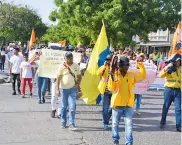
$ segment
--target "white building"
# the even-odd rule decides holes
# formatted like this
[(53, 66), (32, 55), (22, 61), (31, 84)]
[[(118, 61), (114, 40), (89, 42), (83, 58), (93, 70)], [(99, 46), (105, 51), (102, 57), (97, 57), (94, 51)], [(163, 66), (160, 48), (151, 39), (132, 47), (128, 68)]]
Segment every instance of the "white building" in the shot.
[(172, 33), (171, 35), (168, 29), (166, 31), (158, 30), (157, 32), (153, 32), (149, 33), (148, 38), (149, 38), (149, 42), (145, 42), (141, 41), (139, 45), (142, 49), (142, 51), (146, 52), (148, 54), (153, 53), (157, 48), (158, 50), (158, 51), (166, 56), (167, 56), (168, 53), (170, 49), (173, 35)]

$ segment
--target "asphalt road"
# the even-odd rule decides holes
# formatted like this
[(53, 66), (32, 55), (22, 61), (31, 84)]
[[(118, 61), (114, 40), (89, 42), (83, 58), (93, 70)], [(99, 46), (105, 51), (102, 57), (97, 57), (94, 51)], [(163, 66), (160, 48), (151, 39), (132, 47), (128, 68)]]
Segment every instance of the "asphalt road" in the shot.
[[(78, 130), (75, 132), (70, 131), (67, 129), (63, 130), (59, 128), (60, 120), (55, 118), (53, 120), (50, 116), (51, 107), (50, 104), (50, 96), (46, 96), (46, 103), (39, 105), (37, 102), (38, 100), (35, 94), (35, 87), (34, 90), (34, 95), (32, 99), (28, 98), (22, 99), (20, 95), (12, 96), (11, 84), (0, 84), (0, 145), (89, 145), (112, 145), (111, 130), (107, 131), (103, 130), (101, 110), (101, 105), (93, 106), (89, 106), (85, 104), (82, 100), (78, 100), (77, 104), (76, 125), (78, 126)], [(181, 134), (175, 130), (174, 106), (172, 105), (167, 118), (167, 123), (166, 127), (163, 131), (159, 128), (159, 124), (161, 115), (163, 99), (163, 92), (153, 91), (148, 91), (143, 97), (144, 105), (141, 105), (141, 115), (137, 116), (136, 114), (134, 117), (134, 127), (133, 131), (134, 139), (134, 145), (181, 145)], [(120, 144), (123, 145), (124, 143), (124, 125), (123, 120), (121, 120), (120, 131)]]

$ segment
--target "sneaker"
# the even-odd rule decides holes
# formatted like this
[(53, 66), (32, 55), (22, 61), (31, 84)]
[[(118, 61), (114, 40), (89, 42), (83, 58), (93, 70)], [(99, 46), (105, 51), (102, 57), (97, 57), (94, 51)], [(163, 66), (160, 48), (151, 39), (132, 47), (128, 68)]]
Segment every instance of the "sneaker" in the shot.
[(43, 104), (41, 100), (39, 100), (38, 104), (39, 102), (39, 104)]
[(67, 128), (66, 127), (65, 123), (61, 123), (61, 124), (60, 128), (63, 129)]
[(164, 129), (165, 124), (164, 126), (164, 124), (160, 124), (160, 128), (163, 129)]
[(181, 128), (179, 128), (175, 129), (179, 132), (181, 132)]
[(12, 94), (12, 95), (16, 95), (16, 94), (15, 90)]
[(119, 145), (119, 141), (117, 140), (115, 140), (114, 143), (114, 145)]
[(32, 97), (32, 93), (30, 93), (30, 97)]
[(104, 124), (104, 130), (108, 130), (109, 128), (110, 127), (106, 124)]
[(25, 98), (25, 95), (22, 95), (22, 98)]
[(45, 99), (43, 97), (42, 102), (43, 103), (45, 103)]
[(21, 96), (21, 91), (19, 90), (18, 91), (18, 92)]
[(51, 113), (51, 117), (54, 118), (55, 118), (55, 116), (56, 110), (52, 110)]
[(73, 131), (77, 130), (76, 126), (73, 124), (69, 126), (69, 130)]
[(136, 109), (136, 114), (138, 115), (142, 114), (137, 110)]
[(56, 118), (61, 119), (61, 114), (56, 116), (58, 117)]

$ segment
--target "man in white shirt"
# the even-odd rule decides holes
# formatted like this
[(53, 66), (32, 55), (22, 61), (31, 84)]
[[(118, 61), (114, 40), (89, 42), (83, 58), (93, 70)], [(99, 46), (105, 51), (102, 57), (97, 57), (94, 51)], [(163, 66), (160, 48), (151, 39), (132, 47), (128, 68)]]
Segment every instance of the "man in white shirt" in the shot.
[(10, 59), (10, 69), (9, 73), (12, 77), (12, 82), (13, 94), (11, 95), (16, 95), (15, 84), (17, 79), (17, 81), (18, 93), (21, 94), (20, 87), (21, 80), (20, 79), (20, 67), (22, 60), (23, 62), (23, 58), (22, 56), (17, 53), (19, 53), (19, 49), (17, 48), (14, 49), (14, 54)]

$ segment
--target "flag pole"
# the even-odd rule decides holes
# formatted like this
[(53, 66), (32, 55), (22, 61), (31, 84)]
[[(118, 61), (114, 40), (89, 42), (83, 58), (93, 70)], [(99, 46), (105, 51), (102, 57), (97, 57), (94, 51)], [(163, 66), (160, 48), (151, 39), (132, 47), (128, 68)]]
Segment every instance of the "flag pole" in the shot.
[(104, 25), (104, 20), (102, 20), (102, 24)]

